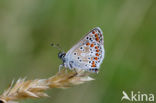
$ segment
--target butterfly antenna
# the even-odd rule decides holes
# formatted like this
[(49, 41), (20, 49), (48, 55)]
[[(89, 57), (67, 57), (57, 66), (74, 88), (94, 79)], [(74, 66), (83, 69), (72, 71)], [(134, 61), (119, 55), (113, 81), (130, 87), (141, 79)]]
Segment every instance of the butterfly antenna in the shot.
[(55, 48), (57, 48), (61, 53), (63, 51), (59, 44), (57, 44), (51, 43), (51, 46)]

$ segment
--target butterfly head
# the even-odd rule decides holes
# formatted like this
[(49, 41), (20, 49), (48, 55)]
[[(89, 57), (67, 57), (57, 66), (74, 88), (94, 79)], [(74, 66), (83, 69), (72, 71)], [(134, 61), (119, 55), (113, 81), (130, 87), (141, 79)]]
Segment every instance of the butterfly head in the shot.
[(64, 61), (65, 59), (64, 58), (66, 54), (67, 53), (63, 52), (62, 48), (58, 45), (60, 44), (55, 44), (51, 43), (51, 47), (52, 46), (58, 49), (60, 52), (58, 53), (58, 57)]
[(58, 55), (58, 57), (64, 61), (64, 58), (66, 54), (65, 52), (59, 52)]

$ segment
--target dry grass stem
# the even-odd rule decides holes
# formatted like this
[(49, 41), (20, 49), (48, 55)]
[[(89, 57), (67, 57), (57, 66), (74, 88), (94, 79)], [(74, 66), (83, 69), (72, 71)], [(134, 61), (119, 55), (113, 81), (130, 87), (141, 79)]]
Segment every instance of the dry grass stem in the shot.
[(15, 84), (13, 80), (11, 84), (9, 87), (0, 97), (0, 103), (18, 103), (19, 100), (30, 98), (35, 98), (48, 97), (48, 96), (45, 92), (45, 90), (47, 90), (51, 88), (67, 88), (72, 86), (75, 85), (81, 84), (88, 81), (95, 80), (87, 75), (89, 75), (90, 74), (80, 70), (76, 72), (74, 71), (68, 71), (64, 69), (63, 69), (55, 75), (47, 79), (39, 79), (31, 80), (19, 79), (18, 79)]

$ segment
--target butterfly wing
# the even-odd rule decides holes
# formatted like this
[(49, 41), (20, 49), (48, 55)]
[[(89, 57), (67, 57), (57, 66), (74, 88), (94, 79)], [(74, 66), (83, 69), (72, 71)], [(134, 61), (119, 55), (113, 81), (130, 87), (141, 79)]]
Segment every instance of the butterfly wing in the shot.
[(72, 62), (72, 67), (78, 69), (88, 70), (93, 72), (97, 72), (104, 58), (104, 52), (105, 54), (104, 47), (104, 43), (102, 30), (98, 27), (97, 27), (93, 29), (88, 33), (75, 45), (68, 51), (65, 57), (67, 61), (68, 62), (72, 61), (73, 63)]

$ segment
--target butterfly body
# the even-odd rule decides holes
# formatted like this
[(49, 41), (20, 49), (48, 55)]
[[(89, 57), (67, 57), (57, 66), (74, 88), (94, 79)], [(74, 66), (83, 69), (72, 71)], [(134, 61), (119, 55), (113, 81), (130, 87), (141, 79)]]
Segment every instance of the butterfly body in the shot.
[(66, 53), (59, 53), (59, 57), (62, 59), (63, 63), (64, 64), (60, 66), (64, 66), (65, 68), (74, 69), (80, 69), (92, 72), (96, 72), (97, 73), (104, 58), (104, 52), (105, 54), (104, 47), (104, 43), (102, 30), (98, 27), (97, 27), (93, 29), (88, 33), (75, 45)]

